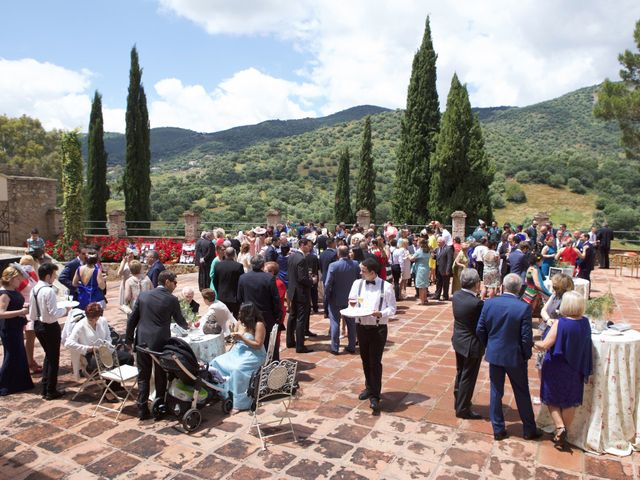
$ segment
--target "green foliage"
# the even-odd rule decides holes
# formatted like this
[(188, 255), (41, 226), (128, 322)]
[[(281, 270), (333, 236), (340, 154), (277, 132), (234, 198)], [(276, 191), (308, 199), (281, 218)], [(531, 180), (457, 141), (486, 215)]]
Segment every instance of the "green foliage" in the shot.
[(151, 188), (150, 171), (150, 138), (148, 112), (145, 92), (141, 81), (142, 71), (139, 65), (137, 49), (134, 45), (131, 51), (131, 57), (130, 80), (127, 101), (126, 122), (126, 162), (123, 180), (123, 186), (125, 201), (126, 219), (129, 224), (128, 231), (129, 235), (142, 235), (147, 234), (151, 217), (150, 192)]
[(344, 222), (349, 223), (353, 223), (353, 216), (350, 199), (349, 175), (350, 165), (350, 156), (348, 148), (344, 148), (340, 154), (336, 185), (334, 211), (334, 219), (336, 223)]
[(101, 96), (97, 90), (94, 96), (90, 117), (88, 137), (87, 187), (88, 220), (92, 222), (90, 226), (90, 232), (96, 234), (104, 234), (106, 230), (106, 220), (107, 216), (106, 205), (109, 198), (109, 188), (107, 184), (107, 154), (104, 148), (103, 134), (104, 136)]
[(516, 203), (523, 203), (527, 201), (526, 195), (524, 191), (520, 185), (516, 182), (507, 182), (505, 189), (505, 196), (507, 200)]
[(586, 189), (579, 179), (573, 177), (568, 179), (567, 184), (570, 190), (571, 191), (575, 193), (582, 194), (586, 193)]
[(610, 290), (609, 292), (599, 297), (593, 298), (588, 301), (586, 306), (585, 313), (591, 320), (608, 320), (612, 318), (612, 315), (616, 305), (615, 299)]
[(636, 209), (629, 207), (622, 207), (620, 208), (612, 209), (605, 217), (608, 221), (610, 227), (615, 230), (638, 230), (640, 227), (640, 214)]
[(374, 222), (376, 218), (376, 206), (375, 183), (376, 173), (373, 166), (371, 130), (371, 118), (367, 117), (365, 121), (360, 154), (360, 161), (357, 184), (356, 201), (355, 206), (357, 211), (361, 209), (365, 209), (369, 211)]
[(77, 131), (63, 133), (61, 138), (62, 174), (63, 206), (62, 206), (64, 223), (64, 243), (69, 246), (75, 241), (81, 241), (84, 237), (83, 225), (84, 217), (83, 166), (81, 150), (81, 145), (78, 132)]
[(427, 17), (422, 43), (414, 58), (407, 97), (407, 107), (401, 122), (400, 141), (397, 150), (397, 158), (393, 196), (393, 217), (397, 223), (422, 224), (429, 220), (427, 208), (429, 197), (430, 173), (430, 158), (435, 146), (435, 137), (439, 129), (440, 122), (439, 101), (436, 86), (436, 55), (432, 43), (429, 17)]
[(562, 188), (562, 187), (565, 183), (565, 179), (563, 175), (559, 174), (552, 174), (551, 176), (550, 174), (548, 181), (548, 185), (555, 188)]
[(530, 183), (532, 179), (531, 176), (530, 172), (527, 170), (522, 170), (515, 175), (515, 180), (520, 183)]
[(447, 108), (443, 116), (441, 129), (437, 137), (436, 150), (431, 159), (431, 177), (429, 211), (433, 218), (446, 222), (453, 211), (461, 210), (467, 213), (467, 222), (475, 225), (479, 218), (491, 218), (491, 203), (489, 195), (489, 187), (493, 179), (494, 171), (485, 153), (481, 130), (477, 119), (471, 110), (468, 94), (465, 86), (461, 85), (456, 74), (454, 74), (447, 100)]
[(617, 57), (623, 68), (620, 72), (622, 83), (614, 83), (607, 79), (603, 84), (598, 94), (597, 102), (594, 108), (595, 117), (611, 120), (615, 119), (619, 124), (622, 134), (622, 141), (628, 158), (636, 160), (640, 159), (640, 19), (635, 25), (634, 39), (639, 53), (633, 53), (629, 49)]

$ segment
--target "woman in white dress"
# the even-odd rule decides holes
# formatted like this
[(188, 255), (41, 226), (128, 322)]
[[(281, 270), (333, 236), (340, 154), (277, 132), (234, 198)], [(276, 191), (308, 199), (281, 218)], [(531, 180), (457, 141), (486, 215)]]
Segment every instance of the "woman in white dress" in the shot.
[(151, 281), (144, 273), (142, 263), (136, 260), (132, 260), (129, 265), (131, 275), (125, 284), (124, 302), (122, 306), (122, 310), (129, 314), (132, 312), (133, 307), (141, 292), (153, 289)]
[(125, 305), (125, 283), (131, 276), (130, 266), (130, 262), (135, 258), (133, 250), (127, 248), (119, 267), (117, 271), (117, 275), (121, 280), (119, 292), (119, 305)]

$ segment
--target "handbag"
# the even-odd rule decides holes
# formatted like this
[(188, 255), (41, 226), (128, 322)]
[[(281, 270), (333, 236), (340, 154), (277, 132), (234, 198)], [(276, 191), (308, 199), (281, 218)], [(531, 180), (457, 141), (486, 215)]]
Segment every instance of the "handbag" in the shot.
[(208, 335), (209, 334), (219, 334), (223, 331), (221, 327), (214, 318), (209, 318), (205, 323), (203, 326), (203, 333)]

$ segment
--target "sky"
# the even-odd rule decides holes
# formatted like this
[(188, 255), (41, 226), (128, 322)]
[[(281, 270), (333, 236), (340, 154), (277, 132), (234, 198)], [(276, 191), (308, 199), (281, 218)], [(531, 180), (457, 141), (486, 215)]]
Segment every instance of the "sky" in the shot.
[(453, 73), (468, 87), (472, 106), (523, 106), (551, 99), (575, 89), (600, 83), (604, 78), (618, 79), (617, 55), (626, 49), (634, 50), (633, 28), (640, 15), (639, 0), (448, 0), (114, 0), (95, 2), (76, 0), (8, 0), (0, 3), (0, 114), (12, 116), (29, 115), (40, 119), (46, 129), (86, 129), (94, 90), (103, 94), (103, 111), (106, 131), (124, 132), (131, 46), (137, 45), (152, 127), (173, 126), (207, 133), (268, 120), (324, 116), (357, 105), (367, 104), (404, 109), (412, 60), (421, 40), (428, 15), (437, 59), (438, 90), (443, 110)]

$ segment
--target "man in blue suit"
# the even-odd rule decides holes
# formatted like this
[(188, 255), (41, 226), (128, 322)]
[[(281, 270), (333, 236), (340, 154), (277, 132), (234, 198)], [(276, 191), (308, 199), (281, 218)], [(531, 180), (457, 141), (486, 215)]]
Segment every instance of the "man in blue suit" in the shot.
[(523, 294), (526, 287), (526, 273), (530, 265), (529, 258), (530, 258), (529, 254), (530, 246), (528, 242), (523, 241), (518, 244), (517, 248), (511, 250), (508, 256), (508, 260), (511, 273), (517, 274), (521, 280), (521, 287), (518, 293), (519, 297)]
[[(329, 265), (325, 284), (325, 293), (328, 304), (329, 317), (330, 321), (331, 353), (335, 355), (339, 354), (341, 309), (347, 308), (349, 294), (353, 282), (360, 277), (360, 271), (359, 264), (354, 260), (349, 260), (349, 248), (343, 245), (338, 248), (338, 261), (334, 262)], [(355, 319), (345, 317), (348, 334), (348, 344), (344, 351), (350, 353), (355, 353), (356, 337)]]
[(518, 296), (521, 286), (521, 279), (519, 275), (512, 273), (505, 277), (503, 284), (505, 290), (504, 295), (487, 300), (484, 305), (477, 326), (476, 335), (486, 347), (485, 359), (490, 365), (490, 414), (495, 440), (501, 440), (507, 437), (502, 406), (505, 376), (508, 376), (513, 390), (519, 414), (523, 423), (524, 439), (538, 439), (543, 433), (536, 427), (528, 384), (527, 363), (532, 354), (532, 313), (529, 305), (519, 300)]
[(72, 295), (74, 300), (77, 300), (77, 287), (73, 287), (72, 281), (76, 273), (80, 266), (85, 264), (88, 256), (88, 249), (85, 247), (81, 247), (76, 258), (67, 263), (59, 276), (59, 280), (69, 291), (69, 295)]
[(149, 268), (147, 276), (151, 281), (154, 288), (158, 287), (158, 277), (160, 273), (165, 270), (164, 266), (161, 262), (158, 252), (154, 250), (147, 251), (146, 257)]

